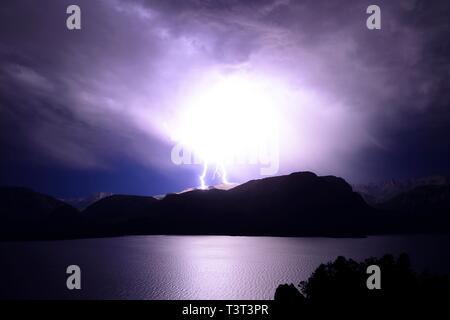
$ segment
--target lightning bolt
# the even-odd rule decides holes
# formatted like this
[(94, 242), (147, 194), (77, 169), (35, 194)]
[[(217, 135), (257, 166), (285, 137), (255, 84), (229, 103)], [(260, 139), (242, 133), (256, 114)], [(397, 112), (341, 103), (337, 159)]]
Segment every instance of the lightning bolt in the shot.
[[(219, 175), (220, 175), (223, 184), (228, 184), (227, 174), (226, 169), (223, 163), (222, 162), (218, 162), (215, 169), (214, 176), (220, 171)], [(205, 190), (207, 189), (207, 186), (205, 182), (206, 176), (208, 169), (208, 162), (206, 159), (203, 164), (203, 168), (202, 173), (199, 177), (200, 183), (200, 189)]]
[(203, 170), (201, 175), (200, 176), (200, 189), (204, 190), (208, 188), (207, 187), (205, 183), (205, 179), (208, 168), (208, 163), (205, 159), (203, 166)]
[(219, 162), (219, 167), (221, 171), (221, 175), (222, 183), (227, 184), (229, 183), (227, 179), (227, 173), (225, 167), (222, 162), (220, 164)]

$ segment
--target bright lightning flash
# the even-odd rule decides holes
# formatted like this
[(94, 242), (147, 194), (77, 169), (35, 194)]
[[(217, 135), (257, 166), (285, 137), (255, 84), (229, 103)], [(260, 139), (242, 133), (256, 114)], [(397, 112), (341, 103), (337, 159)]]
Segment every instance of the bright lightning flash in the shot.
[(271, 95), (271, 88), (245, 75), (233, 75), (225, 77), (221, 77), (204, 88), (185, 103), (179, 116), (176, 132), (180, 142), (202, 160), (203, 168), (199, 177), (201, 189), (206, 189), (208, 170), (214, 169), (214, 175), (218, 174), (224, 184), (228, 184), (228, 174), (226, 166), (233, 163), (237, 158), (244, 158), (255, 148), (267, 142), (269, 138), (275, 134), (278, 129), (278, 118), (273, 97)]

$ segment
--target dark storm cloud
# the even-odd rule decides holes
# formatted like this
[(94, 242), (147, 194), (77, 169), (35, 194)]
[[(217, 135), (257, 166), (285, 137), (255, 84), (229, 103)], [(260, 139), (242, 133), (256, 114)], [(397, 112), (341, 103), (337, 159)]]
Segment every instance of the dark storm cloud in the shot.
[[(370, 172), (367, 155), (381, 166), (401, 169), (409, 153), (417, 156), (426, 151), (429, 158), (425, 167), (413, 170), (426, 172), (438, 156), (448, 150), (449, 102), (450, 45), (448, 41), (450, 9), (448, 1), (377, 1), (382, 10), (382, 31), (367, 31), (365, 10), (373, 1), (307, 1), (270, 0), (264, 1), (149, 0), (79, 1), (32, 1), (20, 0), (3, 2), (0, 14), (0, 114), (2, 148), (12, 159), (31, 155), (40, 161), (53, 161), (60, 165), (81, 168), (106, 168), (114, 164), (114, 159), (124, 156), (152, 166), (169, 166), (170, 140), (163, 132), (162, 124), (176, 109), (178, 96), (197, 74), (209, 69), (232, 70), (243, 68), (252, 72), (271, 74), (289, 84), (291, 90), (319, 93), (320, 99), (311, 108), (318, 125), (303, 133), (298, 110), (289, 111), (293, 135), (306, 135), (304, 140), (314, 140), (314, 150), (310, 156), (287, 150), (284, 171), (309, 169), (338, 174), (356, 179), (373, 178), (379, 171)], [(82, 7), (82, 31), (71, 32), (65, 28), (65, 8), (74, 2)], [(427, 144), (438, 146), (431, 150)]]
[[(43, 154), (67, 164), (82, 167), (103, 166), (106, 158), (126, 139), (131, 135), (139, 137), (139, 133), (128, 122), (123, 113), (127, 106), (120, 100), (121, 96), (135, 88), (142, 70), (151, 69), (152, 55), (157, 54), (157, 49), (144, 41), (150, 40), (138, 29), (137, 24), (127, 23), (126, 29), (115, 20), (120, 15), (109, 8), (105, 2), (79, 2), (83, 9), (83, 27), (91, 31), (77, 34), (69, 32), (65, 27), (65, 9), (68, 4), (61, 1), (51, 1), (40, 7), (32, 2), (21, 1), (8, 4), (2, 12), (1, 78), (2, 102), (2, 121), (9, 126), (15, 126), (17, 131), (28, 137), (28, 143), (31, 148), (39, 148), (35, 154)], [(129, 32), (135, 34), (128, 40)], [(146, 44), (144, 48), (140, 48), (142, 43)]]

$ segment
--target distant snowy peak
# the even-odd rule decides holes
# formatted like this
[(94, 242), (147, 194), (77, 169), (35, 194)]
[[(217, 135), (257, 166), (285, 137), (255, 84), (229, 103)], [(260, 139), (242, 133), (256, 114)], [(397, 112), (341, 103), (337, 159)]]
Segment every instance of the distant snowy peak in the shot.
[(353, 190), (361, 194), (368, 203), (373, 204), (384, 202), (402, 193), (410, 191), (416, 187), (425, 186), (450, 186), (450, 176), (441, 175), (432, 176), (413, 179), (398, 180), (394, 179), (377, 183), (373, 183), (361, 185), (353, 185)]
[(93, 194), (86, 197), (81, 198), (77, 198), (61, 199), (60, 200), (66, 203), (71, 205), (76, 208), (80, 210), (83, 210), (92, 204), (106, 197), (112, 196), (114, 194), (110, 192), (97, 192)]

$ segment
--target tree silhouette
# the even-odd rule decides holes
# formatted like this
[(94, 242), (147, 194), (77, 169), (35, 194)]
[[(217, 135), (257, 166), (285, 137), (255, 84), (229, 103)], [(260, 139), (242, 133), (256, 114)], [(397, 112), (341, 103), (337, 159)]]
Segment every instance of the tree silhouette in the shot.
[[(445, 309), (450, 297), (450, 281), (448, 277), (433, 275), (427, 272), (418, 274), (413, 271), (407, 254), (402, 254), (396, 259), (391, 255), (386, 255), (380, 258), (370, 258), (360, 263), (340, 256), (333, 262), (322, 264), (314, 271), (309, 279), (299, 284), (300, 291), (293, 285), (281, 285), (276, 289), (275, 297), (277, 314), (286, 319), (301, 316), (316, 316), (320, 314), (340, 315), (349, 318), (355, 317), (362, 312), (366, 313), (384, 315), (387, 311), (391, 314), (414, 314), (418, 312), (437, 312)], [(381, 270), (381, 289), (369, 290), (366, 283), (368, 277), (367, 268), (371, 265), (378, 265)]]

